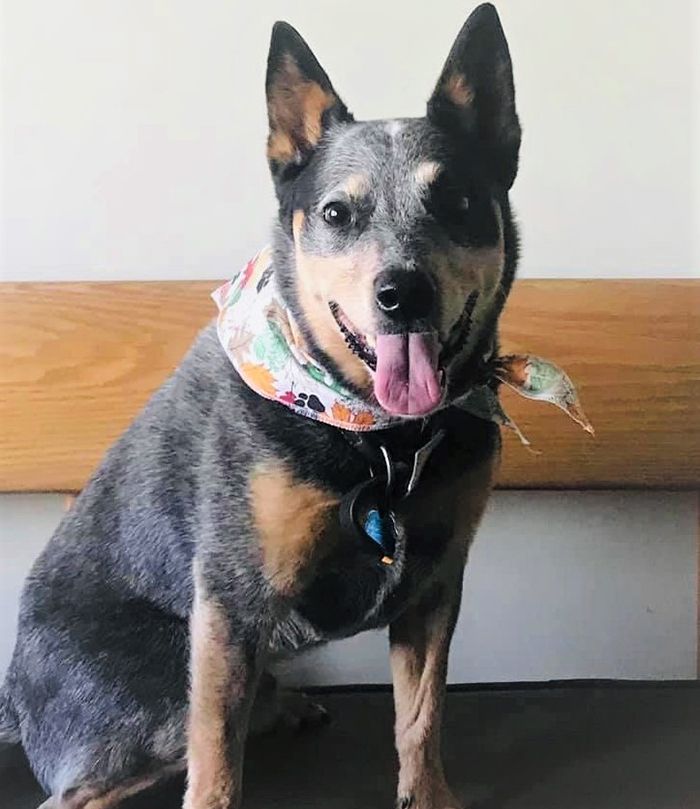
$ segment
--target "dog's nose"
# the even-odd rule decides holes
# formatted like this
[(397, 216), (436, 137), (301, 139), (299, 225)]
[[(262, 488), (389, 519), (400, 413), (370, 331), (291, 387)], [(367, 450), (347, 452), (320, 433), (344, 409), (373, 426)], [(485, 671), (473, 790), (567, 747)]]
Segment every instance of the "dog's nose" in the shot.
[(423, 271), (393, 270), (388, 270), (379, 274), (375, 281), (375, 298), (378, 308), (389, 317), (396, 320), (410, 321), (427, 317), (432, 311), (434, 307), (436, 294), (435, 286), (429, 275)]

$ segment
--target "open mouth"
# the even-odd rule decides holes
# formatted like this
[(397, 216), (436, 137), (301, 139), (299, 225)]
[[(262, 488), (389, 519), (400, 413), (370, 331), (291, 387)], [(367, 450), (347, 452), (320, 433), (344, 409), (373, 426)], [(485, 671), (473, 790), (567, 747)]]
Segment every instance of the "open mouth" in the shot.
[(373, 374), (374, 391), (376, 399), (383, 408), (392, 414), (406, 416), (424, 416), (438, 408), (444, 399), (446, 378), (445, 369), (449, 363), (464, 347), (472, 327), (472, 316), (478, 295), (475, 291), (469, 296), (462, 313), (453, 327), (446, 341), (442, 344), (436, 331), (367, 335), (357, 330), (337, 302), (330, 302), (329, 307), (348, 348), (366, 364)]
[(349, 349), (357, 356), (374, 372), (377, 366), (377, 358), (375, 350), (369, 343), (368, 337), (354, 330), (350, 322), (336, 302), (332, 302), (328, 305)]
[(365, 363), (373, 373), (374, 394), (381, 407), (391, 414), (405, 416), (423, 416), (435, 410), (443, 402), (445, 375), (439, 363), (440, 342), (436, 331), (367, 335), (358, 332), (336, 302), (331, 302), (330, 309), (349, 349)]

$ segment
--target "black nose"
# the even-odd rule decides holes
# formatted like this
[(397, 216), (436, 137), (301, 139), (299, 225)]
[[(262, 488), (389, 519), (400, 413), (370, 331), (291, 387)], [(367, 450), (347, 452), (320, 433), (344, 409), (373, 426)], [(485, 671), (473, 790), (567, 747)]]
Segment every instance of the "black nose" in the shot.
[(434, 308), (436, 293), (435, 286), (429, 275), (421, 271), (397, 270), (388, 270), (379, 274), (375, 281), (375, 298), (378, 308), (392, 319), (408, 321), (424, 318), (430, 315)]

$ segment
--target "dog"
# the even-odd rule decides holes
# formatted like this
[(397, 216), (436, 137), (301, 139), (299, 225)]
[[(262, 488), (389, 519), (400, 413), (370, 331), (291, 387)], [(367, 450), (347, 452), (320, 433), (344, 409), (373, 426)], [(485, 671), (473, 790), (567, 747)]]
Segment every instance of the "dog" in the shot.
[[(267, 154), (279, 205), (271, 249), (220, 295), (220, 302), (245, 289), (261, 296), (273, 281), (276, 295), (265, 312), (286, 361), (340, 396), (329, 411), (316, 395), (290, 390), (287, 400), (254, 375), (235, 352), (255, 349), (255, 333), (224, 345), (216, 323), (205, 328), (183, 361), (109, 452), (31, 569), (22, 595), (16, 646), (0, 699), (1, 738), (21, 743), (53, 809), (106, 809), (186, 768), (185, 809), (233, 809), (241, 804), (243, 749), (250, 727), (269, 726), (281, 715), (293, 722), (321, 720), (322, 710), (278, 690), (268, 667), (277, 657), (373, 628), (389, 626), (399, 764), (397, 805), (403, 809), (458, 809), (440, 763), (439, 734), (449, 646), (458, 612), (467, 553), (492, 487), (501, 449), (498, 425), (454, 404), (484, 376), (498, 349), (497, 324), (515, 273), (519, 243), (507, 196), (517, 171), (520, 136), (509, 51), (496, 10), (488, 3), (474, 10), (459, 33), (422, 118), (359, 122), (354, 119), (302, 37), (285, 22), (273, 26), (266, 83), (269, 130)], [(293, 358), (303, 348), (306, 365)]]

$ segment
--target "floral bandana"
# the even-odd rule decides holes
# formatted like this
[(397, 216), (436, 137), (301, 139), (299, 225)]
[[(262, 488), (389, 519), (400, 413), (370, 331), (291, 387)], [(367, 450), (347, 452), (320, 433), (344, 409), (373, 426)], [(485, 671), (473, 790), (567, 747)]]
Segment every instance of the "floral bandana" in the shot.
[[(263, 250), (234, 278), (213, 292), (212, 297), (219, 309), (217, 332), (222, 346), (236, 370), (247, 385), (264, 398), (282, 403), (299, 414), (346, 430), (359, 431), (381, 430), (402, 423), (406, 419), (389, 414), (378, 405), (364, 400), (349, 390), (311, 357), (306, 348), (304, 338), (278, 292), (272, 261), (272, 250), (268, 247)], [(554, 403), (591, 434), (593, 430), (581, 409), (575, 389), (568, 376), (553, 363), (528, 355), (515, 355), (499, 359), (494, 376), (526, 398)], [(457, 406), (478, 417), (493, 421), (514, 430), (525, 444), (529, 443), (501, 407), (497, 393), (489, 384), (474, 387), (458, 400), (444, 404)]]

